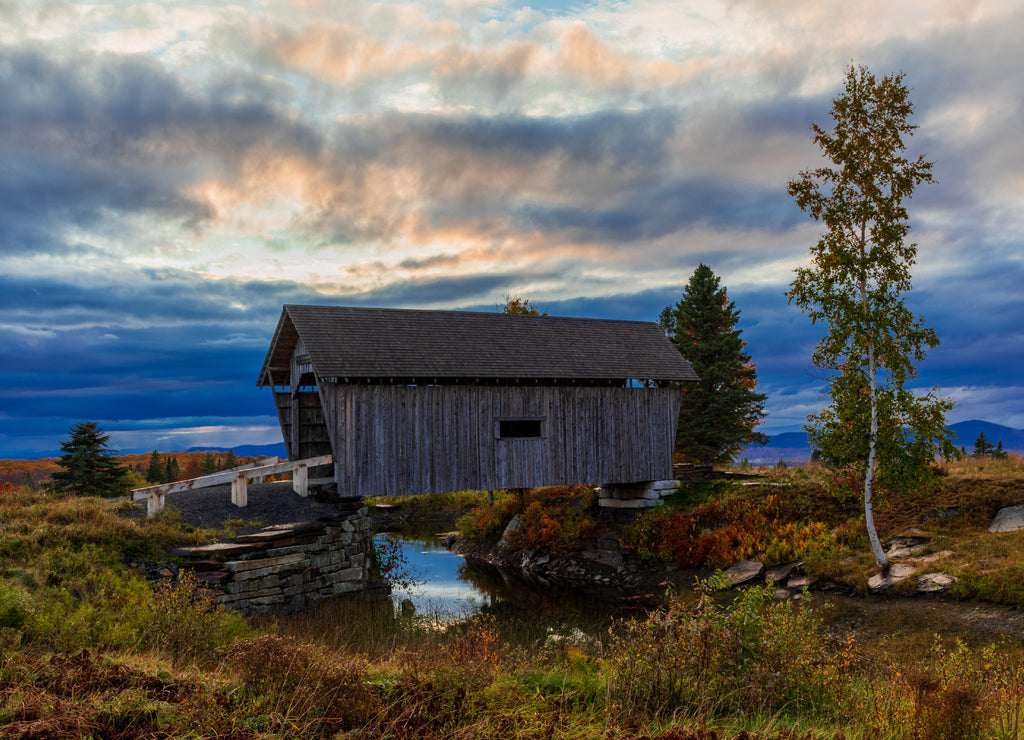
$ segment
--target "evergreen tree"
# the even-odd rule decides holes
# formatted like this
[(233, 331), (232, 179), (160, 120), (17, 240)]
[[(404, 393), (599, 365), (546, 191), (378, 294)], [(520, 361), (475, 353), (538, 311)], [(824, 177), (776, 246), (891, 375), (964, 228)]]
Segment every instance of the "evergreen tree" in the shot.
[(1003, 440), (999, 439), (996, 447), (993, 451), (993, 457), (1000, 459), (1007, 457), (1007, 452), (1004, 450), (1002, 441)]
[(229, 470), (235, 467), (239, 464), (235, 455), (232, 448), (228, 450), (223, 463), (223, 469)]
[(753, 430), (765, 415), (764, 404), (766, 396), (756, 392), (757, 381), (756, 366), (743, 348), (746, 344), (736, 326), (740, 314), (710, 267), (700, 263), (685, 287), (680, 301), (662, 311), (658, 323), (699, 377), (698, 381), (684, 384), (680, 423), (678, 429), (676, 449), (694, 462), (705, 464), (731, 461), (739, 450), (752, 443), (767, 444), (767, 436)]
[(165, 482), (174, 482), (179, 480), (180, 474), (179, 465), (177, 460), (175, 457), (168, 455), (165, 465), (165, 474), (164, 476)]
[(984, 432), (980, 432), (975, 441), (972, 456), (977, 457), (982, 457), (991, 455), (993, 451), (993, 447), (989, 440), (985, 437)]
[(118, 464), (114, 458), (116, 452), (107, 447), (109, 436), (102, 433), (95, 422), (82, 422), (69, 429), (70, 439), (61, 445), (62, 456), (57, 460), (61, 469), (51, 476), (57, 490), (76, 495), (120, 496), (127, 492), (128, 487), (124, 480), (124, 476), (128, 469)]
[(165, 468), (156, 449), (151, 454), (145, 476), (146, 480), (152, 484), (160, 484), (166, 482), (165, 473)]
[(206, 451), (202, 456), (200, 464), (200, 469), (201, 475), (207, 475), (216, 472), (217, 468), (217, 461), (215, 456), (212, 451)]

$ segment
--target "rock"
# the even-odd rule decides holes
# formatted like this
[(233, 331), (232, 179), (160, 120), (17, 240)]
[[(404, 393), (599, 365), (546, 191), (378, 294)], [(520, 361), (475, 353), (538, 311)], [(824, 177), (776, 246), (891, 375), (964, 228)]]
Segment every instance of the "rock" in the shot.
[(416, 610), (414, 603), (408, 598), (404, 598), (400, 603), (402, 615), (411, 615), (415, 614)]
[[(927, 537), (915, 536), (900, 536), (895, 538), (888, 543), (888, 550), (885, 554), (890, 558), (906, 558), (919, 553), (926, 549)], [(921, 530), (913, 530), (918, 533)]]
[(773, 595), (775, 599), (780, 601), (789, 599), (791, 594), (788, 589), (784, 588), (777, 588), (773, 590)]
[(768, 568), (765, 577), (775, 583), (781, 583), (786, 581), (792, 575), (802, 572), (803, 565), (802, 561), (795, 561)]
[(520, 526), (520, 520), (518, 515), (515, 515), (510, 521), (503, 532), (499, 540), (498, 545), (500, 547), (509, 545), (508, 540), (512, 533), (518, 530)]
[(741, 561), (722, 573), (728, 580), (732, 587), (738, 587), (756, 582), (763, 582), (765, 578), (766, 567), (760, 561)]
[(887, 576), (880, 573), (876, 574), (869, 579), (868, 584), (868, 590), (872, 593), (882, 593), (895, 585), (904, 581), (915, 573), (917, 569), (913, 566), (905, 563), (892, 563)]
[(786, 584), (786, 588), (791, 592), (799, 592), (805, 589), (810, 589), (818, 580), (805, 575), (799, 575), (797, 576), (790, 577)]
[(922, 552), (927, 548), (927, 544), (919, 544), (907, 547), (891, 547), (889, 551), (886, 554), (889, 559), (898, 559), (909, 558)]
[(945, 592), (950, 586), (958, 581), (956, 577), (943, 573), (928, 573), (922, 575), (917, 578), (917, 591), (923, 593)]
[(988, 530), (991, 533), (1007, 532), (1016, 531), (1024, 528), (1024, 505), (1017, 505), (1000, 510), (990, 524)]

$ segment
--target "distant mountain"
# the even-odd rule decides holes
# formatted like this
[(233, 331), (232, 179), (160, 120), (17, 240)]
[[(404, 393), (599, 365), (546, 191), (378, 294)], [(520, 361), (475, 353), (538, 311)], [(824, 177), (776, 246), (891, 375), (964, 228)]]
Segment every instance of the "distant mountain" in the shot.
[(264, 445), (242, 445), (232, 448), (204, 446), (191, 447), (185, 452), (207, 452), (226, 453), (231, 449), (237, 457), (271, 457), (276, 456), (283, 460), (287, 458), (287, 452), (284, 442)]
[[(752, 446), (741, 451), (735, 459), (740, 462), (745, 456), (752, 465), (776, 464), (779, 460), (796, 463), (809, 461), (813, 451), (808, 442), (806, 432), (788, 432), (770, 436), (769, 444), (762, 446)], [(1024, 455), (1024, 430), (1017, 429), (981, 420), (968, 420), (950, 425), (950, 429), (956, 434), (955, 443), (957, 447), (962, 447), (969, 455), (973, 449), (974, 443), (980, 433), (984, 433), (986, 439), (995, 445), (1001, 440), (1006, 451)]]
[(1024, 454), (1024, 430), (1011, 428), (1006, 426), (980, 420), (969, 420), (954, 424), (950, 427), (956, 434), (955, 444), (959, 447), (963, 447), (968, 454), (972, 452), (975, 441), (980, 433), (984, 433), (986, 439), (995, 446), (1001, 439), (1004, 450), (1018, 454)]
[(806, 431), (781, 433), (776, 435), (770, 435), (769, 444), (749, 447), (738, 453), (736, 457), (737, 462), (741, 461), (745, 456), (752, 465), (764, 465), (777, 463), (781, 460), (791, 463), (803, 463), (809, 461), (813, 450), (809, 446)]

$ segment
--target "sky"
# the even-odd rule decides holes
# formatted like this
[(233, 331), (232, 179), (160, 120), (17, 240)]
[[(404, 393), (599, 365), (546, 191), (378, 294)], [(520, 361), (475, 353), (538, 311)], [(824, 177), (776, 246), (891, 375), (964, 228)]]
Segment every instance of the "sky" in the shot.
[(230, 2), (0, 1), (0, 458), (52, 455), (76, 422), (95, 420), (121, 451), (272, 443), (281, 439), (270, 391), (255, 385), (283, 303), (496, 311), (509, 294), (527, 298), (553, 315), (650, 320), (674, 302), (700, 261), (712, 267), (735, 302), (767, 403), (766, 433), (794, 431), (828, 399), (810, 354), (821, 333), (783, 294), (822, 231), (788, 197), (785, 185), (802, 170), (823, 165), (809, 126), (824, 126), (849, 64), (865, 65), (878, 76), (902, 72), (916, 108), (908, 153), (934, 161), (937, 184), (922, 187), (907, 205), (919, 257), (908, 302), (943, 342), (924, 360), (915, 386), (940, 389), (957, 402), (948, 422), (977, 418), (1024, 428), (1024, 297), (1024, 5), (1018, 0), (612, 0), (512, 3), (495, 0)]

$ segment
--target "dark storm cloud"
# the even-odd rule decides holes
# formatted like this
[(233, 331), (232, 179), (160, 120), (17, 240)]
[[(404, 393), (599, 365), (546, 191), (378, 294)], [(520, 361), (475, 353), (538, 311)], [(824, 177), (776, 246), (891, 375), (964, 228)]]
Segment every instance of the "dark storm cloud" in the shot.
[(230, 169), (241, 152), (262, 141), (275, 141), (314, 157), (321, 143), (309, 130), (286, 121), (269, 105), (259, 100), (237, 103), (223, 102), (210, 95), (190, 92), (153, 59), (142, 55), (82, 55), (56, 60), (44, 48), (0, 46), (0, 229), (0, 249), (4, 252), (65, 252), (74, 246), (66, 243), (61, 233), (62, 227), (89, 228), (112, 215), (145, 212), (183, 222), (198, 222), (210, 216), (207, 206), (184, 195), (182, 190), (203, 174)]
[(632, 189), (612, 208), (601, 210), (591, 207), (556, 207), (534, 204), (521, 207), (518, 220), (522, 228), (536, 228), (554, 232), (568, 232), (572, 237), (624, 242), (652, 240), (697, 225), (762, 229), (780, 231), (789, 229), (799, 222), (798, 213), (784, 192), (777, 188), (760, 188), (734, 181), (718, 181), (702, 178), (650, 182)]

